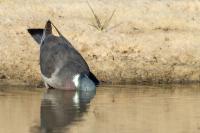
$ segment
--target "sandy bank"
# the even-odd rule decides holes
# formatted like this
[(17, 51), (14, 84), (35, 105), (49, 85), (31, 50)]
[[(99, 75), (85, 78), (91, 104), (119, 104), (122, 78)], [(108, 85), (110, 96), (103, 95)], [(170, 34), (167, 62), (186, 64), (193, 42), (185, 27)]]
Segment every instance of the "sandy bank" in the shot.
[(29, 83), (37, 83), (41, 80), (38, 62), (39, 52), (39, 48), (25, 29), (32, 27), (43, 27), (47, 19), (51, 19), (74, 46), (81, 53), (88, 63), (91, 69), (101, 81), (118, 82), (160, 82), (187, 82), (200, 81), (200, 13), (200, 2), (184, 0), (180, 1), (167, 0), (163, 1), (151, 0), (109, 0), (92, 0), (90, 2), (96, 13), (103, 21), (116, 9), (116, 11), (106, 31), (100, 31), (89, 25), (94, 22), (92, 14), (85, 1), (79, 0), (63, 0), (57, 1), (53, 0), (49, 0), (48, 3), (44, 0), (27, 1), (17, 0), (9, 0), (11, 1), (0, 0), (0, 78), (25, 81)]

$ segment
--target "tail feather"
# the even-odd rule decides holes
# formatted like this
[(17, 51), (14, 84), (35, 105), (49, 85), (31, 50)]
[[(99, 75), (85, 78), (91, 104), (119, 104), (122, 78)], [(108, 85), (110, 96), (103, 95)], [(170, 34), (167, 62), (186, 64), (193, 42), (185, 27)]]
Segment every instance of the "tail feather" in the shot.
[(52, 30), (51, 21), (49, 20), (46, 22), (45, 29), (27, 29), (28, 31), (37, 43), (40, 45), (47, 35), (52, 34)]
[(44, 29), (27, 29), (27, 30), (38, 44), (40, 44), (41, 40), (43, 35)]
[(54, 24), (49, 20), (48, 20), (45, 25), (45, 28), (43, 29), (28, 29), (28, 31), (34, 39), (39, 45), (43, 43), (44, 40), (47, 36), (52, 34), (52, 25), (58, 33), (61, 38), (66, 42), (68, 46), (73, 47), (71, 43), (64, 37)]
[(44, 32), (45, 36), (52, 34), (52, 28), (51, 24), (52, 24), (50, 20), (49, 19), (46, 23), (45, 28), (45, 34)]

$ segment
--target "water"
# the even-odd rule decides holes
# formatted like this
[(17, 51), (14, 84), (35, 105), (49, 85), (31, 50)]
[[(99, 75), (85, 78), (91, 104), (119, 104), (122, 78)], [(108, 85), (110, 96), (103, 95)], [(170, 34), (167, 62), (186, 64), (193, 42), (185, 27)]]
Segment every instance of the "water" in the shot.
[(137, 86), (133, 85), (131, 86), (125, 85), (127, 86), (102, 86), (98, 88), (96, 92), (91, 92), (85, 93), (81, 92), (65, 91), (40, 89), (21, 87), (16, 87), (0, 86), (0, 133), (195, 133), (200, 132), (200, 86), (196, 85), (177, 85), (171, 86), (167, 85), (161, 86)]

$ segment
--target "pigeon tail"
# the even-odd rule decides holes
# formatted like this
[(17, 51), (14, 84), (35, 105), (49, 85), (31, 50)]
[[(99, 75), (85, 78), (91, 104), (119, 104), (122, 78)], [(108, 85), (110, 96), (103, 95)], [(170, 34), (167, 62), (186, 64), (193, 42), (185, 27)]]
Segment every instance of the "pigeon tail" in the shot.
[(40, 45), (42, 38), (44, 30), (45, 29), (30, 29), (32, 28), (26, 30), (29, 32), (29, 33), (37, 43), (39, 45)]
[(52, 30), (51, 21), (49, 19), (46, 23), (45, 28), (45, 36), (50, 35), (48, 34), (52, 34)]

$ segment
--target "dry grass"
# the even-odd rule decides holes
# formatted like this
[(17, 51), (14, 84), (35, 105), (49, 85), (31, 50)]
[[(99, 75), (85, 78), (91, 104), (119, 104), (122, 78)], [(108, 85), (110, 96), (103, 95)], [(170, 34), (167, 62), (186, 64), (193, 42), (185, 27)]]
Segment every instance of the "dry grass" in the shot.
[[(129, 82), (140, 82), (144, 81), (151, 82), (166, 82), (199, 81), (200, 73), (199, 69), (200, 63), (200, 13), (200, 2), (184, 0), (180, 1), (167, 0), (163, 1), (149, 0), (124, 0), (120, 1), (116, 0), (104, 0), (100, 1), (96, 0), (90, 1), (91, 7), (95, 10), (93, 14), (88, 6), (86, 1), (78, 0), (59, 0), (61, 1), (50, 0), (47, 2), (44, 0), (29, 1), (15, 0), (6, 1), (2, 0), (0, 6), (0, 54), (0, 76), (12, 79), (18, 79), (30, 82), (38, 82), (40, 78), (38, 62), (39, 48), (27, 32), (26, 29), (32, 27), (43, 27), (46, 20), (51, 19), (58, 28), (72, 43), (81, 53), (86, 59), (90, 66), (92, 71), (102, 80), (116, 82), (120, 81)], [(95, 27), (88, 26), (93, 23)], [(105, 29), (104, 32), (98, 32), (103, 29)], [(93, 19), (96, 13), (96, 19)]]
[(115, 10), (114, 10), (109, 18), (104, 21), (104, 23), (102, 23), (102, 21), (95, 12), (91, 6), (89, 2), (87, 2), (88, 6), (90, 9), (94, 17), (95, 23), (91, 24), (89, 24), (98, 30), (102, 31), (107, 29), (113, 16), (115, 12)]

